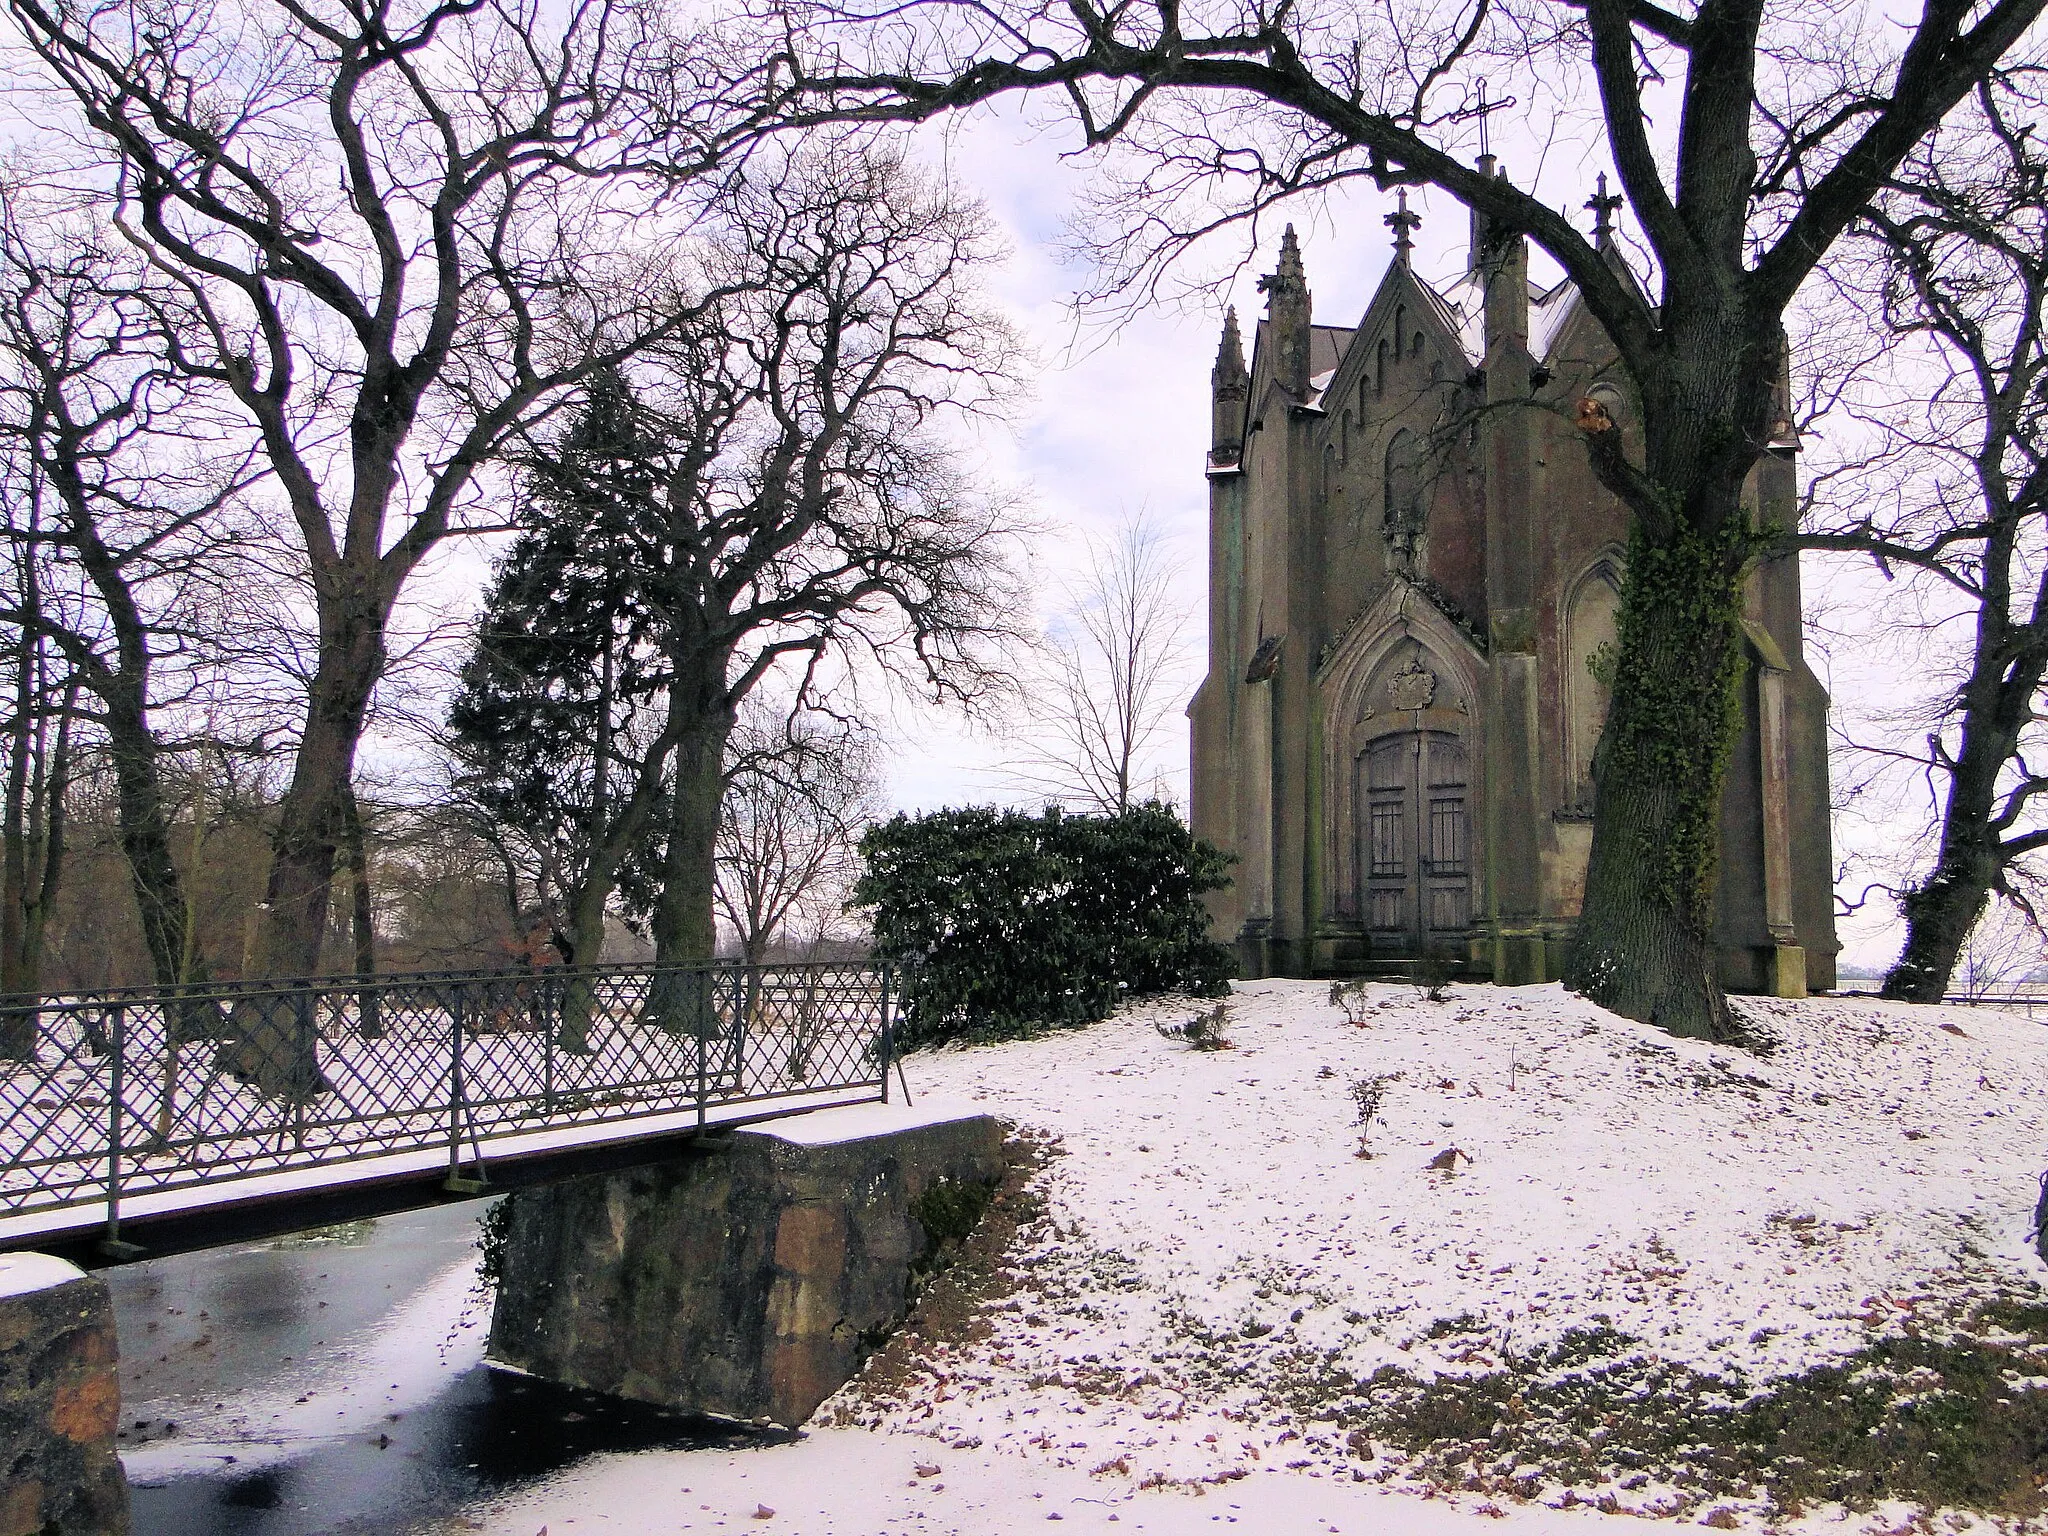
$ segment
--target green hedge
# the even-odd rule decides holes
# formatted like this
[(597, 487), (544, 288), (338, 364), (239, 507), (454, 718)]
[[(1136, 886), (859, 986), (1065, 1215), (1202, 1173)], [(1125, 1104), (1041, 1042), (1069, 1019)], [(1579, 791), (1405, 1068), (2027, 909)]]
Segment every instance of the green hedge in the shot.
[(1226, 885), (1230, 856), (1195, 838), (1170, 808), (1151, 802), (1112, 816), (1068, 815), (1053, 807), (1038, 816), (988, 807), (948, 810), (914, 818), (903, 814), (870, 829), (860, 843), (866, 869), (854, 887), (853, 905), (870, 909), (877, 953), (892, 959), (921, 958), (897, 1039), (905, 1047), (959, 1039), (1013, 1038), (1104, 1018), (1123, 997), (1181, 990), (1208, 996), (1225, 991), (1235, 966), (1228, 948), (1210, 941), (1200, 895)]

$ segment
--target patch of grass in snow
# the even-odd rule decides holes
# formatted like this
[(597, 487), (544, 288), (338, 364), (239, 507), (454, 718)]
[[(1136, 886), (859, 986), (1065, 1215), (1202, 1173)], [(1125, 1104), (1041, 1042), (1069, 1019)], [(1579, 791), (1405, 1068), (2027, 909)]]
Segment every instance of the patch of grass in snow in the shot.
[(1422, 1335), (1425, 1339), (1436, 1340), (1458, 1334), (1491, 1332), (1491, 1324), (1482, 1316), (1466, 1311), (1453, 1317), (1439, 1318), (1432, 1322)]
[(2040, 1301), (2023, 1301), (2016, 1298), (2001, 1298), (1981, 1308), (1978, 1314), (1978, 1322), (1991, 1325), (2029, 1339), (2038, 1345), (2048, 1345), (2048, 1304)]
[(1746, 1050), (1757, 1057), (1767, 1059), (1775, 1055), (1781, 1047), (1781, 1039), (1770, 1027), (1766, 1020), (1772, 1017), (1793, 1017), (1791, 1011), (1771, 1006), (1773, 1000), (1750, 998), (1731, 1000), (1731, 1015), (1735, 1028), (1734, 1036), (1724, 1043)]
[(1661, 1361), (1612, 1329), (1576, 1331), (1545, 1351), (1484, 1375), (1421, 1379), (1389, 1366), (1376, 1373), (1344, 1417), (1356, 1433), (1410, 1453), (1417, 1469), (1445, 1487), (1530, 1498), (1544, 1484), (1586, 1491), (1646, 1479), (1672, 1485), (1693, 1504), (1726, 1497), (1761, 1499), (1787, 1515), (1819, 1502), (1866, 1508), (1888, 1499), (2028, 1518), (2048, 1511), (2048, 1394), (2020, 1384), (2048, 1369), (2039, 1305), (2011, 1303), (1980, 1311), (1972, 1327), (1986, 1332), (2022, 1318), (2034, 1325), (2021, 1343), (1972, 1335), (1881, 1338), (1844, 1360), (1754, 1386), (1738, 1375), (1720, 1376)]
[(938, 1275), (951, 1265), (963, 1245), (979, 1224), (995, 1195), (995, 1183), (941, 1178), (910, 1202), (910, 1212), (926, 1236), (926, 1250), (912, 1266), (908, 1282), (908, 1293), (913, 1299)]

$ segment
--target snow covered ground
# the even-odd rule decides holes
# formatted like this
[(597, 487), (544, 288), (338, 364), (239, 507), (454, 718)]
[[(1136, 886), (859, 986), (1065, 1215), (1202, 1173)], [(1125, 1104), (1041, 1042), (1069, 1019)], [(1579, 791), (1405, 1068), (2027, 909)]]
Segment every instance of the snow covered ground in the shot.
[[(1915, 1361), (1961, 1332), (2002, 1342), (2004, 1364), (2041, 1358), (1983, 1311), (2041, 1305), (2044, 1271), (2029, 1242), (2048, 1143), (2048, 1031), (2011, 1015), (1832, 999), (1741, 1003), (1768, 1054), (1675, 1040), (1598, 1010), (1558, 989), (1457, 988), (1436, 1004), (1405, 984), (1376, 984), (1350, 1018), (1322, 984), (1270, 980), (1237, 987), (1224, 1051), (1188, 1051), (1153, 1027), (1191, 1014), (1186, 1002), (1145, 1004), (1095, 1027), (1031, 1042), (917, 1055), (908, 1064), (921, 1109), (939, 1100), (996, 1112), (1058, 1144), (1033, 1186), (1044, 1203), (956, 1338), (915, 1346), (838, 1394), (802, 1443), (756, 1452), (605, 1457), (464, 1521), (510, 1534), (775, 1528), (810, 1533), (995, 1532), (1052, 1519), (1086, 1530), (1192, 1531), (1235, 1522), (1270, 1531), (1589, 1529), (1603, 1512), (1669, 1516), (1715, 1526), (1894, 1531), (1912, 1510), (1895, 1502), (1849, 1514), (1794, 1479), (1774, 1504), (1744, 1485), (1742, 1455), (1693, 1438), (1688, 1413), (1767, 1397), (1790, 1377), (1804, 1382), (1743, 1432), (1777, 1437), (1760, 1454), (1787, 1460), (1858, 1394), (1871, 1395), (1886, 1435), (1926, 1435), (1956, 1384)], [(2017, 1399), (2048, 1383), (2048, 1363), (1986, 1378)], [(1377, 1117), (1358, 1124), (1359, 1097), (1378, 1090)]]

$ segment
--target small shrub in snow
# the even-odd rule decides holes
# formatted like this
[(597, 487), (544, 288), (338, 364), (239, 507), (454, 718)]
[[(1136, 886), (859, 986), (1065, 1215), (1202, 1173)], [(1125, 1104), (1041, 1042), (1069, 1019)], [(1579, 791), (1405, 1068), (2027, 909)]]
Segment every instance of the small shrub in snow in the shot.
[(1409, 974), (1409, 979), (1423, 999), (1431, 1003), (1441, 1003), (1447, 1000), (1449, 986), (1457, 973), (1456, 965), (1450, 956), (1440, 951), (1431, 951), (1418, 960)]
[(1343, 1012), (1347, 1022), (1355, 1026), (1362, 1026), (1367, 1023), (1371, 1006), (1368, 996), (1369, 983), (1363, 977), (1332, 982), (1328, 1001)]
[(1196, 1051), (1214, 1051), (1232, 1049), (1234, 1044), (1227, 1036), (1230, 1008), (1228, 1003), (1220, 1003), (1206, 1012), (1199, 1013), (1182, 1023), (1154, 1025), (1162, 1037), (1183, 1044)]
[(1377, 1116), (1389, 1085), (1396, 1080), (1398, 1074), (1382, 1074), (1358, 1079), (1349, 1086), (1357, 1114), (1355, 1123), (1361, 1127), (1357, 1157), (1370, 1160), (1369, 1139), (1371, 1124)]

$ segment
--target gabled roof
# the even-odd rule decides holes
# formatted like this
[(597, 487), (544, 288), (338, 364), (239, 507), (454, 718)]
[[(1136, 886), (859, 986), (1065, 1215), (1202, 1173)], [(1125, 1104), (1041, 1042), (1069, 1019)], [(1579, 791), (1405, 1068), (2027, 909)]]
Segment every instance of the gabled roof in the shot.
[[(1468, 365), (1476, 366), (1483, 361), (1485, 350), (1484, 321), (1484, 284), (1481, 274), (1470, 269), (1442, 288), (1411, 272), (1415, 286), (1435, 307), (1446, 329), (1455, 337)], [(1530, 282), (1528, 352), (1539, 362), (1548, 362), (1573, 317), (1584, 307), (1577, 287), (1568, 277), (1547, 288)], [(1617, 255), (1609, 258), (1630, 285), (1642, 291), (1633, 273)], [(1390, 264), (1381, 290), (1394, 280), (1398, 267)]]
[[(1456, 336), (1468, 365), (1478, 366), (1485, 356), (1484, 316), (1484, 282), (1478, 271), (1467, 271), (1442, 291), (1418, 276), (1415, 284), (1441, 306), (1447, 328)], [(1540, 361), (1545, 360), (1577, 296), (1576, 288), (1566, 280), (1547, 290), (1533, 283), (1529, 283), (1529, 352)]]

